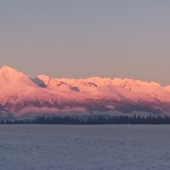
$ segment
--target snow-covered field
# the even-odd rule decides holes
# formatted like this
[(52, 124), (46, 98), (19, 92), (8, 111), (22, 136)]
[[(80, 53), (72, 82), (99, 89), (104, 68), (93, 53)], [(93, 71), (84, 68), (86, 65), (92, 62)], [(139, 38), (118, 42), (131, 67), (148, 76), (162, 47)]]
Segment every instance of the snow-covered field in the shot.
[(0, 170), (148, 170), (170, 170), (170, 126), (162, 125), (94, 125), (88, 126), (58, 125), (0, 125)]

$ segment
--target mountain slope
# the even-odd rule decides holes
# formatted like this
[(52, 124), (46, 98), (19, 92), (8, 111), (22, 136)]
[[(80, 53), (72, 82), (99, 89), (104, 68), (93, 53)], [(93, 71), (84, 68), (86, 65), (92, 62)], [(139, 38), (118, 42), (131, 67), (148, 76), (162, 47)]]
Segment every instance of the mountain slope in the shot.
[(59, 79), (53, 78), (43, 75), (38, 76), (34, 79), (32, 79), (28, 76), (18, 71), (7, 66), (3, 66), (0, 71), (0, 104), (3, 105), (4, 109), (12, 113), (14, 117), (26, 116), (34, 116), (43, 114), (54, 115), (76, 115), (115, 114), (123, 114), (138, 113), (145, 114), (143, 113), (156, 114), (168, 114), (170, 110), (170, 87), (161, 87), (158, 83), (137, 81), (130, 79), (116, 79), (94, 77), (83, 79), (69, 79), (63, 78)]

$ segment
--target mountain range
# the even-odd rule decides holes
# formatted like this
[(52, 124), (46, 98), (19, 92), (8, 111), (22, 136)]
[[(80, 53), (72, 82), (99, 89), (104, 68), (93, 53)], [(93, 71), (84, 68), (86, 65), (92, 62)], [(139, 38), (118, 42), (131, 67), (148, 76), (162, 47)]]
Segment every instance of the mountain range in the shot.
[(159, 84), (154, 82), (150, 83), (131, 79), (121, 79), (117, 78), (113, 79), (107, 78), (92, 77), (85, 79), (72, 79), (64, 78), (58, 79), (43, 75), (40, 75), (33, 79), (25, 74), (7, 66), (3, 66), (0, 70), (0, 118), (16, 118), (33, 117), (41, 115), (58, 115), (62, 116), (65, 115), (72, 116), (95, 115), (126, 115), (139, 114), (144, 116), (149, 114), (160, 115), (168, 115), (170, 112), (170, 86), (163, 87)]

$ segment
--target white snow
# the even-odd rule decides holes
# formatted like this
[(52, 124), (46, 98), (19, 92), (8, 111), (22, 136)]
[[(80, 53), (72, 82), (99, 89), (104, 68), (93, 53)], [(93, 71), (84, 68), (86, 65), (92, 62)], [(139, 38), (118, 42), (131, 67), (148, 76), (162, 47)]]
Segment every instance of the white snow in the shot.
[(169, 170), (170, 164), (169, 138), (170, 130), (169, 126), (163, 125), (108, 125), (95, 125), (83, 126), (75, 125), (77, 126), (61, 125), (1, 125), (0, 136), (1, 136), (0, 145), (0, 169), (3, 170), (74, 170), (147, 170)]
[[(0, 71), (0, 104), (4, 104), (9, 102), (13, 105), (17, 104), (24, 101), (43, 101), (52, 101), (50, 102), (59, 101), (63, 101), (68, 102), (78, 101), (82, 103), (90, 99), (96, 100), (97, 99), (104, 99), (122, 101), (126, 101), (137, 104), (141, 102), (157, 102), (165, 104), (170, 103), (170, 90), (169, 86), (165, 87), (161, 87), (158, 83), (153, 82), (149, 83), (138, 80), (126, 79), (120, 79), (116, 78), (114, 79), (106, 78), (92, 77), (85, 79), (72, 79), (64, 78), (58, 79), (43, 75), (39, 75), (36, 79), (32, 79), (28, 76), (18, 71), (7, 66), (3, 66)], [(17, 109), (17, 114), (23, 113), (24, 110), (29, 110), (28, 106), (19, 112)], [(170, 111), (170, 107), (166, 108), (160, 108), (163, 110)], [(152, 108), (161, 107), (156, 105)], [(110, 108), (114, 108), (114, 105), (110, 107)], [(30, 106), (31, 111), (33, 106)]]

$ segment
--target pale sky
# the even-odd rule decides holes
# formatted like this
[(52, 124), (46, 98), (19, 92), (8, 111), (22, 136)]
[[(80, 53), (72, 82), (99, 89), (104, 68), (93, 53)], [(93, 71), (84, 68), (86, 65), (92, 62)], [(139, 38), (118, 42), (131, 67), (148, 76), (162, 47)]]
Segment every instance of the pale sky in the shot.
[(0, 67), (7, 65), (25, 73), (32, 77), (42, 74), (57, 78), (65, 77), (72, 78), (85, 78), (93, 76), (116, 78), (126, 78), (139, 79), (145, 81), (154, 81), (164, 85), (170, 85), (170, 1), (168, 0), (47, 0), (0, 0)]

